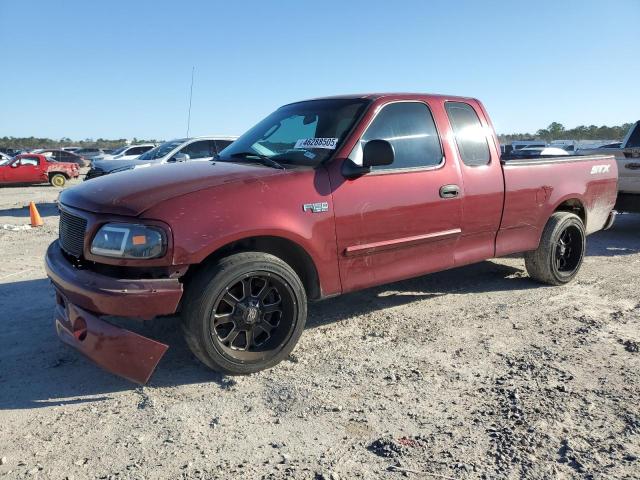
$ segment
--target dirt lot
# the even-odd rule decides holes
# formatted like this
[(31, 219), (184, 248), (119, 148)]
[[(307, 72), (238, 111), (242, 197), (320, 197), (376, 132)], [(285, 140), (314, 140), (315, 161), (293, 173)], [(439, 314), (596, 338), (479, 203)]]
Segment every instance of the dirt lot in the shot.
[(28, 231), (0, 230), (0, 324), (0, 475), (9, 478), (270, 478), (456, 478), (640, 478), (640, 216), (622, 215), (613, 230), (589, 237), (589, 251), (582, 272), (573, 284), (560, 288), (544, 287), (529, 281), (520, 258), (501, 259), (369, 290), (311, 305), (309, 326), (291, 358), (270, 371), (242, 378), (222, 377), (203, 368), (188, 351), (173, 318), (142, 324), (130, 322), (131, 328), (172, 345), (148, 386), (139, 387), (104, 372), (58, 341), (52, 325), (53, 293), (43, 272), (42, 259), (47, 245), (57, 236), (56, 191), (54, 187), (0, 188), (0, 224), (26, 224), (28, 200), (39, 202), (46, 226)]

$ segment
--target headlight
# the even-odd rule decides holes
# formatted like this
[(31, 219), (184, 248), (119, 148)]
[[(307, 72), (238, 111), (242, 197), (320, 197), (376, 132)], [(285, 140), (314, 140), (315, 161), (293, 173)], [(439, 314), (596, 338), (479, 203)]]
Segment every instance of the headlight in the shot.
[(112, 223), (104, 225), (99, 229), (92, 242), (91, 249), (91, 253), (97, 255), (120, 258), (141, 259), (148, 259), (161, 257), (165, 254), (167, 245), (165, 232), (160, 228), (134, 224), (125, 224)]

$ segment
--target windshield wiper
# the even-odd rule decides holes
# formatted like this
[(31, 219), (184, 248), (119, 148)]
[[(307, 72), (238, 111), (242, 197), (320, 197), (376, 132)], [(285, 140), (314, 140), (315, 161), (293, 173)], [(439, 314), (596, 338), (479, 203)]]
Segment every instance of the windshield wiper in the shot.
[(265, 155), (260, 154), (256, 152), (238, 152), (230, 155), (231, 158), (241, 158), (254, 157), (259, 160), (259, 163), (273, 168), (282, 169), (286, 168), (281, 164), (276, 161)]

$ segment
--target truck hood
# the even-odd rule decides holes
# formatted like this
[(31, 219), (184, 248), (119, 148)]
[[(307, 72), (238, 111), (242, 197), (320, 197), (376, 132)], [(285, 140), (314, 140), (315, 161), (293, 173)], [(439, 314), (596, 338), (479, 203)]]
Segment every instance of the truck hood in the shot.
[(59, 203), (75, 208), (91, 212), (130, 216), (137, 216), (158, 203), (193, 192), (239, 181), (247, 181), (282, 174), (286, 171), (250, 164), (219, 162), (186, 162), (188, 163), (168, 164), (116, 173), (93, 179), (63, 191), (59, 199)]

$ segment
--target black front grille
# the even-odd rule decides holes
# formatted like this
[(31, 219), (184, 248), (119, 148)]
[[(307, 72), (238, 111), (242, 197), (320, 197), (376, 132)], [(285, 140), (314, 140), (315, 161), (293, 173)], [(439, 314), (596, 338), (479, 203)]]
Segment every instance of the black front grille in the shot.
[(63, 250), (76, 257), (81, 257), (83, 252), (84, 238), (87, 225), (87, 221), (80, 217), (71, 214), (62, 209), (60, 212), (59, 235), (59, 241)]

